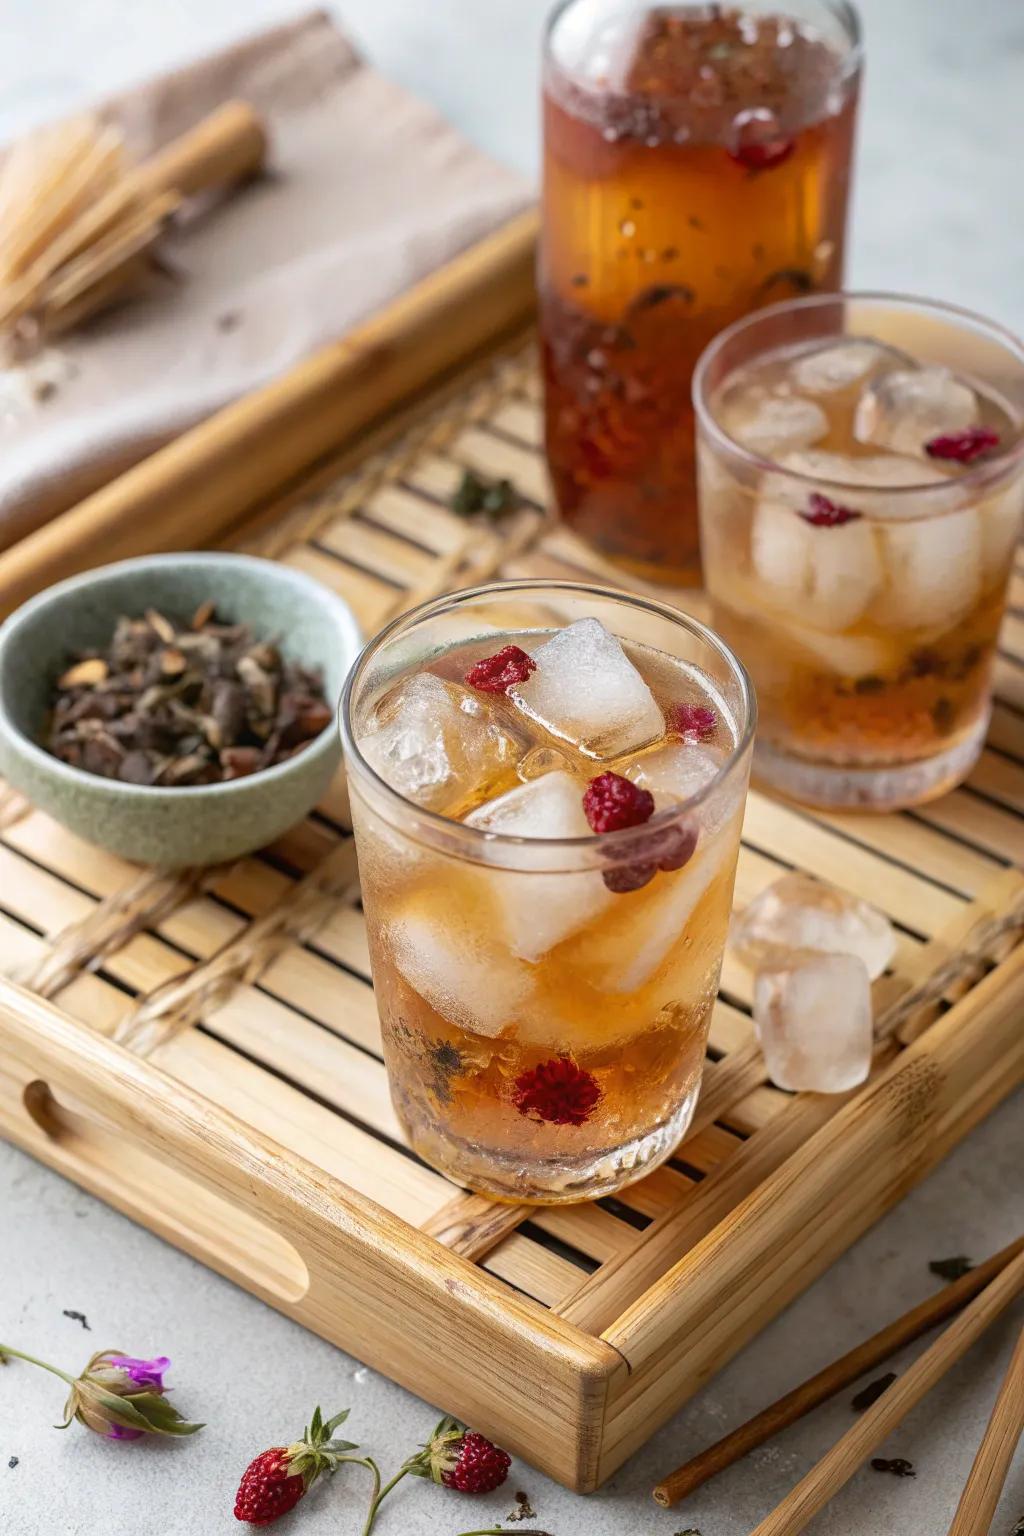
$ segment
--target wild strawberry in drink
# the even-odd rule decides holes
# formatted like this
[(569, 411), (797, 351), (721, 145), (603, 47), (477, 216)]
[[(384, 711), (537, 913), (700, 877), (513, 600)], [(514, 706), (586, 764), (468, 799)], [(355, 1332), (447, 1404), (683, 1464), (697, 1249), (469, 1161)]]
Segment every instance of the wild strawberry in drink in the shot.
[(558, 505), (570, 526), (628, 568), (659, 582), (700, 579), (690, 377), (704, 345), (735, 317), (786, 296), (841, 284), (858, 61), (853, 16), (843, 4), (802, 6), (802, 20), (751, 6), (600, 4), (595, 0), (572, 0), (557, 13), (550, 31), (544, 93), (545, 149), (540, 285), (548, 458)]
[(745, 781), (743, 699), (696, 664), (634, 640), (623, 642), (595, 617), (565, 625), (487, 634), (436, 648), (367, 691), (353, 715), (350, 778), (372, 964), (393, 1101), (413, 1148), (458, 1181), (500, 1198), (556, 1202), (607, 1193), (669, 1156), (693, 1112), (729, 914)]

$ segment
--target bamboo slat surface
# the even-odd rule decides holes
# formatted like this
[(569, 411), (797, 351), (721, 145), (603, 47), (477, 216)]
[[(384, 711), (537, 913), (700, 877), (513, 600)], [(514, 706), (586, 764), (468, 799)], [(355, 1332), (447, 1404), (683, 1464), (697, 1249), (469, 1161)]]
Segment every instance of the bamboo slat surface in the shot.
[[(1024, 952), (1013, 954), (1024, 920), (1024, 714), (1024, 567), (1011, 590), (991, 739), (969, 782), (932, 806), (890, 817), (813, 814), (751, 793), (736, 883), (741, 904), (793, 866), (816, 873), (880, 906), (897, 926), (897, 959), (874, 993), (881, 1036), (871, 1083), (843, 1098), (785, 1094), (767, 1084), (750, 1022), (751, 977), (728, 956), (711, 1028), (705, 1086), (690, 1136), (666, 1166), (612, 1200), (549, 1212), (498, 1206), (456, 1188), (405, 1148), (387, 1093), (344, 786), (340, 779), (315, 814), (273, 846), (228, 868), (173, 874), (140, 870), (81, 842), (10, 791), (0, 797), (0, 970), (118, 1061), (156, 1070), (217, 1125), (239, 1124), (358, 1200), (361, 1222), (375, 1209), (391, 1243), (415, 1228), (415, 1269), (430, 1254), (481, 1280), (477, 1309), (509, 1302), (508, 1359), (519, 1337), (531, 1371), (553, 1350), (561, 1406), (577, 1434), (570, 1454), (549, 1469), (577, 1487), (592, 1486), (998, 1100), (1024, 1070), (1012, 1031), (1013, 1001), (1024, 995)], [(532, 344), (518, 341), (473, 367), (331, 472), (318, 467), (314, 490), (259, 509), (238, 532), (219, 516), (216, 537), (308, 571), (347, 598), (367, 634), (403, 609), (445, 590), (504, 575), (624, 579), (549, 517), (541, 448), (541, 418)], [(44, 1111), (24, 1125), (33, 1085), (6, 1085), (0, 1071), (0, 1127), (48, 1160), (349, 1348), (353, 1341), (295, 1277), (294, 1258), (246, 1205), (234, 1223), (224, 1187), (203, 1193), (188, 1224), (174, 1166), (149, 1206), (139, 1171), (119, 1188), (117, 1163), (84, 1120), (47, 1141)], [(451, 1387), (444, 1406), (468, 1411), (536, 1461), (544, 1453), (507, 1376), (503, 1409), (494, 1390)], [(514, 480), (523, 505), (497, 526), (459, 518), (447, 504), (465, 466)], [(407, 1365), (382, 1367), (423, 1392), (422, 1356), (410, 1345)], [(0, 994), (0, 1046), (19, 1003)], [(703, 617), (703, 595), (680, 591), (670, 597)], [(877, 1173), (850, 1180), (858, 1156)], [(258, 1254), (259, 1284), (242, 1258)]]

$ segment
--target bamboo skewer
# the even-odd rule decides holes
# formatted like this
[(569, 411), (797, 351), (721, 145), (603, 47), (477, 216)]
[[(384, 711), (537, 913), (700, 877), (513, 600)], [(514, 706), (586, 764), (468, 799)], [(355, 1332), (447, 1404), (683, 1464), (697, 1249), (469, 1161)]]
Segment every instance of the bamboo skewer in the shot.
[(947, 1536), (984, 1536), (990, 1529), (1009, 1467), (1024, 1428), (1024, 1329), (1022, 1329)]
[(893, 1354), (961, 1309), (1024, 1251), (1023, 1236), (956, 1281), (950, 1283), (776, 1401), (740, 1427), (671, 1473), (653, 1491), (654, 1500), (666, 1508), (674, 1506), (691, 1492), (889, 1358)]
[(1024, 1288), (1024, 1255), (1022, 1251), (1000, 1272), (925, 1352), (841, 1438), (751, 1534), (751, 1536), (797, 1536), (890, 1433)]

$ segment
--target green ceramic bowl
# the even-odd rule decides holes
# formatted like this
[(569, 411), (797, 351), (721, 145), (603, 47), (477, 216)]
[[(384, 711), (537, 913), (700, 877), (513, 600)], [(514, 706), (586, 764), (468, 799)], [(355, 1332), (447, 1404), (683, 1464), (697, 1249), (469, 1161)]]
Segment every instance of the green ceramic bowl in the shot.
[(108, 644), (118, 615), (140, 615), (149, 607), (187, 614), (211, 597), (232, 621), (248, 623), (259, 638), (278, 637), (283, 651), (294, 660), (322, 668), (328, 700), (335, 704), (361, 644), (357, 623), (345, 602), (313, 579), (279, 564), (239, 554), (211, 552), (146, 556), (110, 565), (57, 584), (23, 605), (0, 627), (0, 771), (15, 788), (76, 834), (133, 861), (173, 868), (223, 862), (263, 846), (304, 817), (323, 795), (341, 758), (340, 738), (334, 720), (301, 754), (255, 775), (221, 784), (168, 788), (131, 785), (93, 775), (64, 764), (38, 744), (44, 732), (53, 682), (72, 652)]

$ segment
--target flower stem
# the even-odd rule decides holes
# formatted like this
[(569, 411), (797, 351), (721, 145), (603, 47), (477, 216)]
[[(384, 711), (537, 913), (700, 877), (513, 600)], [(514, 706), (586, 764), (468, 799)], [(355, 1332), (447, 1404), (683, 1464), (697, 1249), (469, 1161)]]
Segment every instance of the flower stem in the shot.
[(370, 1536), (380, 1507), (383, 1501), (399, 1482), (406, 1476), (409, 1468), (404, 1465), (395, 1476), (381, 1489), (379, 1474), (378, 1474), (366, 1520), (362, 1531), (361, 1536)]
[(6, 1345), (0, 1344), (0, 1357), (8, 1356), (20, 1359), (50, 1372), (60, 1377), (66, 1382), (73, 1384), (75, 1380), (71, 1375), (48, 1363), (28, 1354)]

